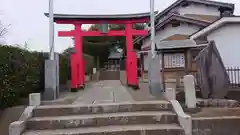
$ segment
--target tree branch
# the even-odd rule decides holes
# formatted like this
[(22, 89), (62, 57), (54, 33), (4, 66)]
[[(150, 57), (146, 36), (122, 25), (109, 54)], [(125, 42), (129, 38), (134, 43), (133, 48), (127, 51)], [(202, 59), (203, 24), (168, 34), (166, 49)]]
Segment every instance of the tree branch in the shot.
[(2, 37), (8, 33), (8, 28), (12, 25), (9, 24), (8, 26), (4, 26), (0, 21), (0, 37)]

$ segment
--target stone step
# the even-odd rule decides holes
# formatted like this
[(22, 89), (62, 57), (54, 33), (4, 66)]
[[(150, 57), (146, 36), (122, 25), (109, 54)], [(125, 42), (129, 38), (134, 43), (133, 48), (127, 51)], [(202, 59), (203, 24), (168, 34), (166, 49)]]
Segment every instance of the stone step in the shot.
[(172, 105), (167, 101), (142, 101), (140, 102), (134, 102), (114, 103), (97, 104), (85, 105), (63, 105), (41, 106), (33, 110), (33, 117), (37, 117), (54, 116), (63, 116), (70, 115), (89, 114), (109, 113), (125, 112), (129, 112), (146, 111), (172, 111)]
[(146, 125), (130, 125), (112, 126), (94, 127), (84, 128), (68, 129), (48, 130), (28, 131), (22, 134), (25, 135), (104, 135), (102, 134), (107, 135), (184, 135), (184, 133), (183, 129), (176, 125), (172, 124), (148, 124)]
[(171, 112), (160, 112), (162, 111), (155, 112), (151, 111), (153, 112), (127, 112), (119, 113), (99, 114), (83, 115), (69, 116), (49, 117), (37, 117), (30, 119), (27, 123), (27, 128), (33, 130), (55, 129), (75, 128), (86, 127), (104, 126), (113, 125), (124, 125), (145, 124), (170, 124), (177, 123), (177, 115)]

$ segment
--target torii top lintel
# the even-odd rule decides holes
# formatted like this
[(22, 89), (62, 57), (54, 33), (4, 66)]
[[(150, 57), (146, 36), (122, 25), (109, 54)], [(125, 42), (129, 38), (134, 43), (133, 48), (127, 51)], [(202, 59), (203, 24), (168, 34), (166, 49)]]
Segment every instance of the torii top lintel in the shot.
[[(86, 15), (68, 14), (54, 14), (54, 22), (56, 22), (58, 24), (71, 24), (75, 23), (86, 24), (99, 24), (104, 23), (113, 24), (117, 24), (136, 23), (145, 23), (149, 22), (150, 18), (150, 12), (146, 12), (144, 13), (126, 14), (114, 14), (96, 15), (90, 15), (84, 14)], [(45, 13), (45, 16), (49, 17), (49, 13)], [(156, 10), (155, 14), (159, 13)]]

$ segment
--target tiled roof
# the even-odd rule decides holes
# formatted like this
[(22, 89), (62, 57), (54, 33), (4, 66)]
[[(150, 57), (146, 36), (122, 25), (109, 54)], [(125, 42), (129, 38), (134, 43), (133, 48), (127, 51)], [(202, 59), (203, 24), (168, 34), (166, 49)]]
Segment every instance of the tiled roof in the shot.
[(203, 29), (197, 32), (190, 36), (191, 39), (196, 39), (206, 34), (207, 34), (212, 31), (219, 28), (220, 26), (230, 23), (236, 23), (240, 24), (240, 16), (230, 16), (228, 17), (224, 17), (216, 21), (207, 27), (206, 27)]
[[(235, 5), (231, 3), (222, 2), (213, 0), (176, 0), (176, 2), (175, 2), (169, 6), (161, 12), (158, 14), (157, 15), (155, 19), (156, 19), (155, 22), (159, 22), (157, 21), (164, 16), (168, 16), (167, 15), (171, 10), (180, 5), (186, 3), (196, 3), (208, 5), (213, 6), (222, 7), (227, 9), (230, 10), (231, 13), (233, 13), (235, 8)], [(197, 18), (201, 20), (206, 21), (213, 22), (217, 20), (214, 16), (208, 16), (200, 15), (202, 16), (197, 16), (189, 15), (193, 17), (193, 18)], [(147, 37), (143, 36), (140, 36), (133, 42), (138, 42)]]
[(161, 12), (156, 16), (156, 20), (160, 19), (161, 17), (165, 15), (170, 11), (176, 7), (184, 3), (184, 2), (187, 3), (191, 3), (189, 2), (202, 4), (214, 6), (223, 7), (231, 9), (232, 14), (234, 10), (234, 4), (221, 2), (213, 0), (178, 0), (175, 2), (167, 8)]
[(186, 48), (193, 48), (201, 46), (205, 46), (208, 44), (203, 44), (197, 45), (197, 43), (193, 40), (188, 39), (184, 40), (178, 40), (166, 41), (162, 41), (156, 44), (156, 49), (158, 50), (167, 49), (171, 49)]
[(118, 52), (110, 52), (108, 59), (120, 59), (122, 57), (122, 53)]
[[(185, 39), (183, 40), (164, 40), (160, 42), (156, 43), (156, 48), (157, 50), (172, 49), (188, 48), (190, 48), (200, 47), (208, 45), (209, 42), (207, 41), (197, 41), (190, 39)], [(151, 49), (151, 46), (146, 46), (148, 47), (142, 48), (142, 51), (147, 51)]]
[[(209, 25), (210, 23), (211, 25), (211, 22), (206, 20), (203, 20), (191, 17), (180, 15), (173, 13), (169, 15), (163, 20), (157, 24), (156, 24), (155, 28), (157, 32), (159, 29), (173, 20), (177, 20), (178, 21), (190, 23), (202, 26), (203, 27), (205, 27)], [(144, 36), (137, 40), (141, 40), (148, 37), (148, 35), (149, 37), (151, 33), (150, 33), (146, 36)]]
[(195, 14), (185, 14), (183, 15), (191, 18), (198, 19), (200, 20), (213, 22), (219, 19), (221, 17), (217, 16), (209, 15)]
[(184, 40), (189, 38), (189, 35), (178, 34), (174, 34), (176, 35), (173, 35), (169, 37), (168, 36), (165, 40), (164, 38), (163, 41), (178, 40)]
[[(72, 20), (70, 19), (77, 20), (88, 19), (93, 20), (97, 20), (102, 19), (106, 20), (117, 19), (126, 19), (141, 18), (150, 17), (150, 12), (146, 12), (144, 13), (125, 14), (54, 14), (54, 20)], [(49, 17), (49, 13), (45, 13), (44, 12), (45, 16)], [(156, 14), (159, 12), (157, 11), (154, 13)]]

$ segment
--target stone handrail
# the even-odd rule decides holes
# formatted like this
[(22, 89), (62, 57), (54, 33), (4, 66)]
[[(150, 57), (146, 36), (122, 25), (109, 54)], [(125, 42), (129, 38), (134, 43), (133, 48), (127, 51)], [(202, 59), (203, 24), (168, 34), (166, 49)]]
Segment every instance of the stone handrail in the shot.
[(179, 123), (184, 130), (185, 131), (185, 135), (192, 135), (192, 119), (190, 115), (185, 114), (180, 104), (177, 100), (170, 100), (170, 104), (171, 103), (176, 114), (177, 114)]
[(40, 93), (31, 93), (33, 94), (29, 94), (29, 105), (24, 111), (18, 120), (19, 121), (12, 122), (9, 126), (9, 135), (21, 135), (21, 134), (26, 128), (26, 123), (28, 119), (32, 117), (32, 113), (35, 108), (41, 104), (41, 100)]

